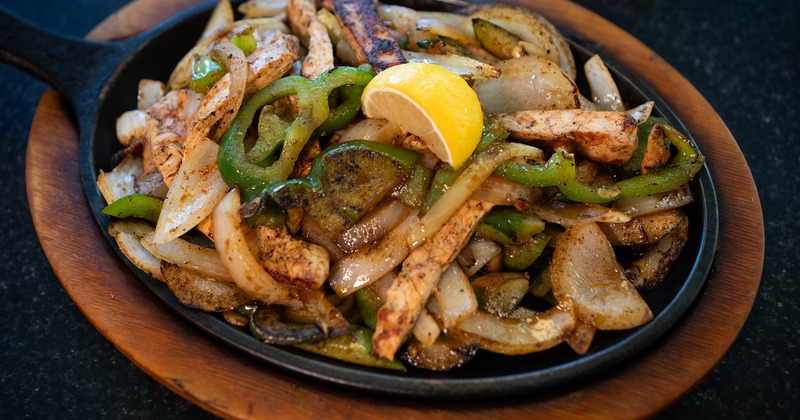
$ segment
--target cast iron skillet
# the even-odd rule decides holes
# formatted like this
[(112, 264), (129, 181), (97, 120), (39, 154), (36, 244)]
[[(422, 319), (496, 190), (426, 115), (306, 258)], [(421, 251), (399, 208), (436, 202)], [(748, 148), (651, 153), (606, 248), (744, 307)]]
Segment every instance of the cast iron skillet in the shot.
[[(656, 316), (650, 323), (633, 330), (615, 332), (599, 331), (587, 355), (579, 356), (564, 345), (539, 353), (522, 356), (505, 356), (482, 352), (468, 365), (450, 372), (440, 373), (415, 370), (399, 373), (374, 370), (319, 357), (291, 348), (264, 345), (247, 333), (231, 326), (217, 316), (188, 309), (179, 303), (165, 286), (134, 267), (119, 251), (114, 240), (106, 234), (107, 239), (142, 282), (172, 308), (192, 323), (216, 338), (260, 360), (321, 381), (390, 395), (426, 398), (484, 398), (514, 395), (590, 377), (642, 352), (666, 334), (692, 304), (702, 289), (713, 262), (718, 232), (717, 201), (709, 171), (705, 167), (691, 184), (697, 200), (687, 208), (691, 226), (689, 242), (665, 281), (655, 289), (641, 293)], [(34, 27), (0, 9), (0, 57), (41, 78), (63, 93), (71, 103), (80, 133), (81, 167), (86, 196), (102, 232), (107, 232), (109, 218), (100, 212), (105, 204), (95, 184), (98, 170), (108, 170), (112, 154), (119, 149), (115, 134), (115, 120), (123, 112), (135, 108), (138, 81), (143, 78), (166, 80), (174, 65), (194, 43), (203, 29), (211, 9), (210, 4), (181, 13), (153, 30), (129, 39), (107, 43), (91, 42), (50, 33)], [(634, 105), (650, 100), (656, 101), (655, 115), (664, 116), (685, 133), (685, 128), (664, 102), (640, 80), (623, 72), (609, 58), (604, 57), (617, 81), (624, 99)], [(565, 34), (570, 41), (579, 66), (596, 51), (597, 47)], [(585, 79), (577, 82), (585, 88)]]

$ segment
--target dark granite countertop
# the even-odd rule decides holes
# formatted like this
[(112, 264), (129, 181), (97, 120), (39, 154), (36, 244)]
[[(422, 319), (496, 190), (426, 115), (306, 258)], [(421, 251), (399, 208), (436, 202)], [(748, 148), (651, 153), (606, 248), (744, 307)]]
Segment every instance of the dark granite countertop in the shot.
[[(737, 140), (751, 167), (762, 200), (766, 232), (766, 257), (761, 286), (751, 314), (740, 335), (721, 363), (699, 385), (659, 416), (665, 418), (786, 418), (800, 416), (800, 337), (800, 293), (796, 279), (800, 273), (800, 219), (793, 213), (800, 208), (800, 176), (799, 99), (800, 2), (771, 0), (689, 1), (577, 0), (582, 5), (607, 18), (648, 45), (695, 85), (722, 117)], [(0, 296), (4, 326), (0, 331), (0, 387), (0, 418), (61, 418), (138, 417), (207, 418), (211, 416), (169, 391), (132, 364), (84, 318), (64, 291), (43, 254), (29, 215), (24, 179), (25, 149), (32, 116), (45, 85), (10, 67), (0, 64), (0, 133), (2, 151), (0, 163), (0, 231), (5, 237), (0, 258)], [(114, 11), (126, 4), (127, 0), (0, 0), (1, 5), (43, 26), (65, 34), (81, 36)]]

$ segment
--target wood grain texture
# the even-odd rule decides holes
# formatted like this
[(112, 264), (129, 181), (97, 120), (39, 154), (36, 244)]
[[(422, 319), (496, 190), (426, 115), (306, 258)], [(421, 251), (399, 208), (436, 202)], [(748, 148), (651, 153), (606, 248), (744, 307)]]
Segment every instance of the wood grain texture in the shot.
[[(764, 235), (760, 201), (750, 172), (737, 144), (723, 122), (697, 90), (661, 58), (631, 36), (604, 19), (565, 0), (517, 0), (544, 15), (558, 25), (602, 47), (609, 56), (650, 85), (668, 103), (686, 125), (706, 155), (719, 197), (721, 230), (716, 260), (707, 287), (684, 318), (653, 347), (605, 374), (527, 398), (477, 402), (425, 402), (360, 394), (293, 375), (248, 357), (216, 341), (176, 315), (139, 282), (106, 243), (83, 197), (77, 133), (61, 96), (51, 90), (44, 95), (34, 118), (26, 158), (26, 181), (32, 218), (47, 258), (64, 287), (88, 320), (134, 363), (165, 386), (214, 414), (234, 418), (271, 417), (312, 418), (323, 412), (329, 418), (384, 418), (388, 413), (403, 418), (531, 416), (636, 418), (651, 415), (670, 405), (705, 376), (718, 363), (737, 336), (752, 306), (759, 284), (764, 254)], [(167, 10), (159, 0), (137, 0), (112, 16), (90, 34), (92, 39), (112, 39), (133, 35), (198, 2), (195, 0), (170, 1)]]

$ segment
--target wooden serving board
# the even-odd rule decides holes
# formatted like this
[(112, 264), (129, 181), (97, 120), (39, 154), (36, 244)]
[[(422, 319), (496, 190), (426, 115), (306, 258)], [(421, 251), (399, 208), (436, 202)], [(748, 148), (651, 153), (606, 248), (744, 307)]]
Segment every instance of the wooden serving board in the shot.
[[(253, 359), (221, 343), (186, 322), (155, 297), (117, 257), (100, 232), (84, 199), (79, 166), (78, 135), (62, 97), (51, 90), (43, 96), (34, 118), (27, 152), (26, 177), (29, 203), (35, 227), (50, 264), (71, 298), (94, 326), (141, 369), (173, 391), (216, 415), (237, 418), (257, 417), (312, 418), (323, 412), (328, 417), (384, 418), (388, 413), (398, 418), (535, 416), (623, 418), (649, 416), (672, 404), (713, 369), (732, 344), (749, 313), (759, 285), (764, 255), (764, 233), (760, 201), (750, 172), (740, 150), (724, 123), (698, 91), (660, 57), (627, 33), (586, 9), (564, 0), (517, 0), (582, 38), (600, 45), (609, 56), (650, 85), (679, 115), (707, 157), (719, 200), (721, 230), (716, 260), (706, 288), (682, 320), (651, 348), (604, 374), (527, 398), (474, 402), (433, 402), (365, 395), (292, 374)], [(198, 1), (137, 0), (106, 20), (88, 36), (95, 39), (121, 38), (148, 28)]]

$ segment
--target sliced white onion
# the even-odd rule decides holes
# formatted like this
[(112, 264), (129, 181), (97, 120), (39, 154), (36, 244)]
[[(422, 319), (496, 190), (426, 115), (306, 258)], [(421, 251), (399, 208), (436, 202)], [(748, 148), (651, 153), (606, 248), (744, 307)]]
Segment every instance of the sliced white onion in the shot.
[(301, 224), (301, 233), (304, 239), (310, 242), (325, 248), (333, 261), (341, 259), (345, 254), (335, 241), (330, 238), (324, 229), (313, 219), (309, 217), (303, 217)]
[(500, 254), (502, 248), (498, 244), (492, 241), (480, 240), (471, 240), (464, 248), (458, 256), (457, 260), (463, 268), (468, 277), (476, 273), (494, 258)]
[(229, 42), (222, 42), (215, 45), (211, 51), (211, 57), (222, 63), (228, 69), (228, 73), (230, 80), (224, 109), (218, 110), (222, 115), (212, 139), (218, 140), (231, 124), (242, 104), (245, 92), (245, 87), (248, 77), (249, 65), (244, 53), (240, 48)]
[(584, 63), (584, 70), (591, 92), (593, 102), (600, 106), (602, 109), (612, 111), (623, 111), (624, 109), (620, 94), (615, 81), (600, 56), (596, 54)]
[(340, 132), (341, 137), (338, 142), (344, 142), (352, 140), (366, 140), (386, 144), (393, 144), (401, 138), (404, 134), (398, 125), (390, 122), (384, 119), (365, 119)]
[(440, 37), (444, 37), (463, 47), (481, 48), (480, 42), (470, 33), (457, 26), (451, 25), (444, 21), (436, 19), (422, 18), (416, 21), (416, 29), (425, 32), (434, 34)]
[(116, 133), (118, 141), (124, 146), (128, 146), (136, 141), (145, 139), (147, 131), (146, 116), (145, 112), (137, 109), (125, 112), (116, 119)]
[(232, 189), (214, 209), (212, 220), (216, 248), (224, 266), (237, 286), (253, 298), (269, 304), (279, 304), (294, 307), (306, 307), (298, 298), (296, 291), (284, 284), (277, 281), (269, 275), (257, 261), (248, 247), (245, 233), (242, 229), (246, 228), (238, 212), (241, 203), (238, 190)]
[(448, 70), (457, 74), (466, 80), (493, 79), (500, 77), (502, 71), (497, 67), (468, 57), (451, 54), (445, 55), (403, 50), (403, 54), (408, 62), (419, 62), (436, 64)]
[(202, 34), (200, 38), (205, 37), (213, 33), (221, 28), (231, 24), (234, 21), (233, 10), (229, 0), (219, 0), (207, 22)]
[(219, 145), (205, 138), (193, 149), (192, 153), (186, 156), (167, 194), (156, 228), (155, 241), (161, 243), (167, 242), (182, 235), (199, 224), (204, 219), (211, 214), (215, 206), (227, 192), (228, 187), (220, 175), (217, 164), (217, 153)]
[(636, 107), (626, 111), (629, 114), (636, 119), (636, 125), (640, 124), (649, 118), (652, 112), (654, 106), (654, 102), (650, 101), (642, 104)]
[(417, 21), (423, 18), (419, 11), (411, 8), (397, 5), (381, 4), (377, 7), (378, 14), (383, 21), (392, 23), (392, 29), (403, 35), (407, 35), (412, 31), (416, 30)]
[(248, 0), (240, 5), (237, 9), (238, 12), (242, 14), (247, 18), (273, 17), (285, 12), (287, 3), (287, 0)]
[(149, 252), (158, 258), (165, 261), (179, 265), (182, 268), (195, 272), (204, 276), (223, 281), (232, 282), (231, 277), (223, 265), (216, 250), (212, 248), (200, 246), (179, 238), (177, 238), (165, 243), (158, 243), (154, 241), (154, 233), (149, 233), (141, 238), (141, 244)]
[(559, 54), (559, 64), (564, 71), (574, 80), (577, 78), (577, 70), (573, 54), (569, 44), (563, 36), (552, 23), (542, 16), (538, 14), (533, 14), (544, 26), (548, 31), (552, 37)]
[(489, 202), (497, 205), (512, 206), (519, 201), (523, 201), (527, 203), (532, 203), (537, 201), (542, 197), (543, 193), (541, 189), (524, 185), (504, 178), (496, 175), (490, 175), (472, 195), (472, 199)]
[(145, 249), (141, 243), (141, 238), (153, 232), (153, 227), (147, 223), (139, 220), (131, 219), (121, 219), (110, 223), (108, 229), (110, 235), (114, 237), (120, 249), (123, 253), (134, 265), (154, 278), (163, 281), (164, 279), (160, 269), (161, 260)]
[(469, 165), (448, 190), (444, 193), (421, 219), (419, 224), (412, 230), (408, 238), (408, 243), (411, 248), (417, 247), (434, 234), (463, 206), (473, 193), (495, 170), (501, 164), (507, 160), (517, 157), (525, 157), (537, 159), (543, 159), (543, 154), (541, 150), (531, 146), (510, 142), (495, 145), (478, 155)]
[(360, 61), (352, 46), (348, 42), (340, 23), (332, 12), (324, 8), (320, 8), (317, 12), (317, 17), (322, 24), (326, 27), (329, 37), (335, 48), (336, 55), (346, 63), (353, 66), (358, 66)]
[(478, 308), (478, 302), (468, 277), (457, 264), (451, 264), (441, 277), (437, 286), (434, 290), (434, 297), (436, 300), (439, 308), (438, 315), (442, 322), (443, 327), (446, 329), (452, 328), (476, 312)]
[(508, 59), (496, 65), (502, 72), (500, 77), (495, 79), (484, 79), (476, 80), (473, 86), (480, 100), (484, 113), (489, 114), (514, 112), (529, 110), (571, 109), (579, 107), (578, 88), (569, 76), (556, 64), (548, 60), (532, 56)]
[(130, 154), (124, 157), (122, 161), (111, 172), (100, 171), (97, 178), (97, 186), (107, 203), (112, 203), (118, 199), (135, 193), (135, 181), (143, 172), (143, 160)]
[(545, 53), (545, 57), (556, 64), (560, 63), (559, 56), (560, 50), (544, 23), (534, 14), (519, 8), (501, 5), (484, 8), (474, 13), (469, 17), (484, 19), (506, 30)]
[(623, 212), (631, 217), (635, 217), (657, 213), (681, 207), (693, 202), (694, 198), (689, 188), (681, 188), (681, 189), (665, 193), (644, 196), (632, 197), (625, 197), (615, 201), (614, 206), (617, 210)]
[(406, 218), (380, 241), (348, 255), (336, 262), (329, 277), (329, 284), (338, 295), (347, 295), (377, 280), (397, 267), (409, 253), (406, 240), (411, 230), (419, 221), (416, 211), (412, 211)]
[(596, 204), (582, 203), (568, 203), (547, 200), (539, 202), (530, 206), (530, 212), (545, 221), (558, 224), (564, 226), (573, 226), (591, 222), (622, 223), (629, 221), (631, 217), (625, 213), (613, 208)]
[(569, 228), (556, 245), (550, 267), (553, 294), (559, 302), (574, 304), (576, 316), (580, 321), (602, 330), (619, 330), (633, 328), (648, 322), (653, 316), (652, 312), (635, 288), (626, 278), (615, 256), (613, 249), (597, 224), (587, 223)]
[(459, 13), (443, 12), (419, 10), (418, 12), (421, 18), (437, 20), (449, 25), (461, 28), (471, 34), (472, 32), (472, 27), (470, 17)]
[(454, 336), (467, 342), (476, 343), (483, 349), (496, 353), (512, 355), (532, 353), (544, 350), (555, 346), (563, 342), (567, 334), (574, 329), (575, 323), (574, 314), (570, 311), (564, 310), (556, 306), (534, 318), (518, 319), (503, 318), (479, 311), (459, 324), (453, 331)]
[(157, 102), (162, 97), (166, 94), (166, 87), (164, 83), (158, 80), (146, 79), (140, 79), (138, 86), (137, 105), (137, 109), (144, 111)]
[(595, 327), (582, 322), (578, 321), (574, 329), (565, 339), (566, 343), (578, 354), (583, 355), (588, 351), (594, 338), (597, 329)]
[(368, 214), (351, 227), (344, 231), (336, 237), (336, 242), (345, 252), (350, 253), (378, 240), (384, 236), (401, 221), (404, 219), (411, 210), (399, 201), (395, 200), (389, 200), (389, 201)]
[(428, 311), (423, 310), (420, 314), (412, 330), (412, 335), (424, 346), (432, 345), (440, 335), (442, 331), (435, 319)]

